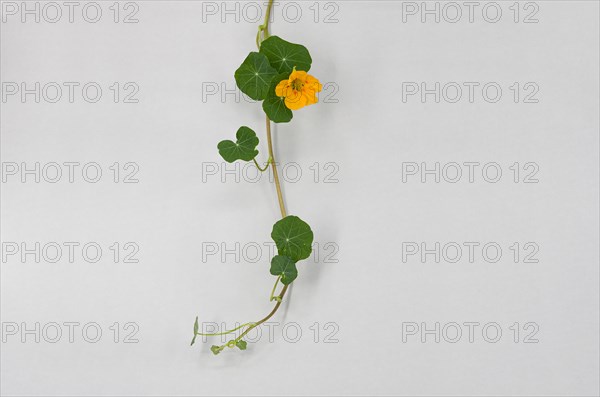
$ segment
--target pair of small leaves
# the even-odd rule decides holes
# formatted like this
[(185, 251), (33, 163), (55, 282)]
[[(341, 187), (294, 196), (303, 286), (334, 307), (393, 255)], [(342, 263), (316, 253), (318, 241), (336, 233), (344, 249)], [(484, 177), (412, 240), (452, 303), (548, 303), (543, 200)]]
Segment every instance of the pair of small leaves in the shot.
[(248, 127), (243, 126), (238, 129), (236, 136), (236, 142), (229, 140), (221, 141), (217, 146), (220, 154), (226, 162), (232, 163), (237, 160), (251, 161), (259, 154), (258, 150), (256, 150), (259, 140), (254, 131)]
[(306, 47), (285, 41), (277, 36), (271, 36), (262, 42), (259, 51), (250, 53), (235, 73), (236, 84), (244, 94), (255, 100), (263, 100), (263, 109), (271, 121), (278, 123), (289, 122), (293, 116), (292, 111), (285, 106), (284, 99), (279, 97), (275, 94), (275, 88), (279, 82), (288, 79), (295, 66), (296, 70), (309, 71), (312, 63), (312, 59)]
[(270, 271), (272, 275), (281, 276), (281, 282), (286, 286), (296, 279), (298, 272), (296, 266), (296, 262), (309, 257), (312, 251), (312, 246), (314, 235), (309, 225), (297, 216), (288, 216), (275, 223), (271, 235), (278, 249), (278, 255), (274, 256), (271, 262), (271, 266)]
[[(227, 344), (222, 346), (213, 345), (210, 349), (214, 355), (218, 355), (222, 350), (230, 344)], [(235, 342), (235, 346), (237, 347), (241, 350), (246, 350), (247, 348), (247, 342), (242, 340), (240, 340)], [(233, 347), (233, 345), (230, 346)]]

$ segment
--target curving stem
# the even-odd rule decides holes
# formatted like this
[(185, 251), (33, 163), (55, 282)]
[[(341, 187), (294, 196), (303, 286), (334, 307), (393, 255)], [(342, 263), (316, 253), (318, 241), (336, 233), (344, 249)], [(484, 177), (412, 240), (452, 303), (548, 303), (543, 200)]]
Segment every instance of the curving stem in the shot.
[(277, 302), (277, 303), (273, 309), (267, 316), (255, 323), (254, 323), (247, 328), (240, 336), (235, 339), (235, 341), (239, 341), (240, 340), (248, 333), (254, 328), (269, 320), (277, 311), (281, 305), (282, 303), (282, 299), (286, 292), (290, 284), (286, 285), (285, 285), (280, 294), (278, 297), (279, 298)]

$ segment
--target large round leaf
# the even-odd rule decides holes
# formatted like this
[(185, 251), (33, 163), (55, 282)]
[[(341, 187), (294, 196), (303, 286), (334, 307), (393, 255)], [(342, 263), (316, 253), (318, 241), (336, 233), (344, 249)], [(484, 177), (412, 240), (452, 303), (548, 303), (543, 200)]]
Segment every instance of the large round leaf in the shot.
[(288, 42), (276, 36), (271, 36), (261, 43), (259, 51), (267, 57), (271, 65), (280, 73), (290, 74), (295, 66), (296, 70), (309, 71), (312, 61), (311, 57), (305, 46)]
[(236, 83), (240, 90), (254, 100), (263, 100), (265, 97), (270, 86), (272, 78), (278, 73), (270, 64), (269, 61), (265, 55), (255, 52), (251, 52), (236, 71), (235, 76)]
[(294, 262), (308, 258), (312, 251), (313, 233), (309, 225), (296, 216), (289, 215), (274, 224), (271, 236), (277, 246), (279, 255), (287, 256)]

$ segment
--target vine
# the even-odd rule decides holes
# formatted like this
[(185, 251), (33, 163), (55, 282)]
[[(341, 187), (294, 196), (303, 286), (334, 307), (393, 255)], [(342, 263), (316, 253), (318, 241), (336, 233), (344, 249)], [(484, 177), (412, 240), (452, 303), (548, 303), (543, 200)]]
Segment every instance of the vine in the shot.
[[(269, 0), (266, 10), (264, 23), (259, 25), (256, 37), (258, 52), (250, 52), (234, 74), (237, 85), (242, 92), (254, 100), (261, 101), (266, 117), (266, 133), (268, 152), (268, 159), (263, 169), (257, 161), (259, 139), (254, 131), (246, 126), (240, 127), (236, 134), (236, 141), (226, 140), (220, 142), (217, 147), (222, 158), (230, 163), (240, 160), (245, 161), (253, 161), (258, 170), (265, 172), (271, 167), (273, 173), (281, 219), (274, 224), (271, 235), (279, 252), (271, 260), (270, 273), (277, 277), (270, 295), (270, 301), (276, 301), (275, 306), (269, 314), (255, 322), (248, 322), (232, 329), (217, 333), (200, 333), (197, 316), (194, 325), (194, 334), (191, 345), (195, 344), (196, 336), (219, 336), (241, 331), (240, 335), (221, 346), (213, 345), (210, 350), (216, 355), (228, 347), (243, 350), (247, 349), (247, 342), (242, 339), (252, 330), (270, 319), (279, 310), (289, 286), (298, 277), (297, 262), (309, 257), (312, 251), (313, 233), (309, 225), (297, 216), (287, 214), (278, 173), (272, 141), (271, 122), (280, 123), (288, 123), (293, 117), (293, 111), (318, 102), (317, 93), (322, 90), (322, 86), (318, 80), (307, 73), (311, 67), (312, 59), (306, 47), (285, 41), (277, 36), (270, 36), (269, 25), (273, 0)], [(278, 294), (274, 294), (281, 282), (283, 286)]]

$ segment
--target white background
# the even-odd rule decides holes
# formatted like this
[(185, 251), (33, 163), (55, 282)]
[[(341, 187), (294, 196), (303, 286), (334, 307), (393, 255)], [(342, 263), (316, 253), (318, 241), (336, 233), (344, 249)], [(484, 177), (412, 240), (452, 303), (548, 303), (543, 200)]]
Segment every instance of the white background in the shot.
[[(310, 72), (328, 85), (328, 100), (296, 112), (291, 123), (274, 127), (278, 161), (291, 166), (283, 188), (289, 211), (305, 219), (314, 230), (320, 256), (299, 264), (300, 275), (274, 321), (271, 344), (268, 329), (244, 352), (228, 349), (215, 358), (208, 348), (220, 339), (189, 346), (194, 318), (226, 325), (257, 320), (272, 310), (267, 298), (274, 279), (268, 272), (270, 255), (265, 247), (255, 264), (241, 247), (269, 242), (271, 227), (279, 215), (274, 187), (266, 177), (252, 184), (250, 167), (246, 173), (208, 175), (206, 166), (224, 170), (215, 144), (233, 137), (240, 124), (252, 127), (261, 139), (259, 159), (267, 160), (261, 105), (221, 92), (234, 87), (233, 72), (255, 45), (255, 12), (238, 2), (238, 14), (224, 14), (223, 2), (179, 1), (138, 1), (137, 23), (113, 22), (112, 2), (101, 2), (102, 19), (90, 24), (81, 17), (82, 1), (70, 24), (66, 14), (55, 24), (6, 14), (1, 27), (1, 82), (28, 83), (98, 82), (104, 93), (98, 103), (87, 103), (78, 89), (71, 104), (65, 91), (57, 103), (8, 95), (1, 108), (1, 159), (3, 164), (98, 163), (104, 172), (98, 184), (84, 181), (79, 167), (71, 184), (65, 174), (57, 184), (3, 173), (1, 225), (2, 243), (98, 243), (104, 251), (98, 263), (88, 263), (76, 249), (74, 263), (68, 263), (66, 247), (58, 263), (6, 254), (1, 265), (1, 392), (8, 395), (599, 395), (598, 251), (599, 9), (597, 1), (539, 1), (521, 10), (519, 22), (514, 22), (513, 2), (497, 2), (503, 14), (496, 24), (483, 19), (481, 1), (470, 24), (467, 7), (458, 2), (464, 14), (456, 24), (402, 13), (407, 4), (391, 1), (295, 2), (294, 9), (275, 6), (272, 33), (309, 47), (314, 62)], [(459, 262), (401, 255), (407, 242), (439, 244), (472, 242), (500, 244), (503, 256), (490, 264), (477, 249), (471, 264), (465, 248)], [(470, 104), (466, 87), (458, 103), (415, 95), (403, 100), (403, 83), (480, 83)], [(403, 162), (420, 164), (480, 162), (471, 184), (465, 167), (458, 183), (403, 174)], [(138, 84), (137, 103), (113, 103), (113, 82)], [(137, 184), (114, 183), (111, 164), (137, 163)], [(113, 262), (113, 242), (138, 244), (137, 263)], [(499, 102), (489, 103), (481, 94), (482, 85), (495, 81), (503, 90)], [(486, 163), (497, 163), (504, 173), (497, 183), (486, 182), (480, 170)], [(239, 256), (206, 255), (207, 243), (239, 248)], [(82, 326), (95, 322), (104, 332), (95, 344), (82, 338)], [(431, 330), (440, 323), (439, 344), (431, 334), (406, 334), (411, 322)], [(503, 330), (496, 344), (482, 336), (482, 327), (493, 322)], [(524, 83), (539, 86), (535, 103), (523, 103)], [(536, 183), (523, 183), (525, 162), (537, 164)], [(537, 244), (536, 263), (524, 263), (524, 243)], [(138, 324), (137, 343), (123, 343), (128, 322)], [(448, 323), (459, 323), (464, 334), (455, 344)], [(48, 323), (59, 323), (63, 333), (58, 343), (49, 343), (55, 334)], [(480, 323), (470, 344), (465, 322)], [(65, 322), (79, 322), (71, 344)], [(517, 161), (522, 171), (516, 184), (510, 166)], [(535, 323), (537, 343), (523, 343)], [(537, 5), (537, 23), (522, 23)], [(521, 243), (518, 263), (509, 247)], [(510, 86), (521, 83), (518, 104)], [(111, 326), (116, 322), (121, 329), (116, 344)], [(516, 322), (520, 329), (518, 342), (511, 327)], [(209, 96), (206, 90), (216, 85), (220, 92)], [(335, 169), (334, 184), (323, 181)], [(303, 335), (293, 344), (297, 327)]]

